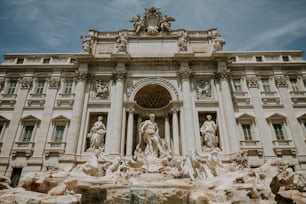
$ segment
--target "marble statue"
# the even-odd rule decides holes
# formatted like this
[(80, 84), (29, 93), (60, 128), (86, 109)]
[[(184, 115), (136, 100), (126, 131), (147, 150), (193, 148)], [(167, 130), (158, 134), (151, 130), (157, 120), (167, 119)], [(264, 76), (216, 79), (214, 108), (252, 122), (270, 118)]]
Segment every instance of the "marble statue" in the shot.
[(129, 21), (134, 23), (133, 24), (133, 25), (136, 33), (140, 33), (140, 32), (145, 30), (145, 23), (143, 18), (141, 18), (138, 14), (136, 18), (133, 18)]
[(98, 118), (97, 120), (92, 127), (89, 134), (88, 133), (87, 137), (90, 138), (90, 150), (99, 149), (103, 149), (104, 147), (103, 148), (104, 137), (106, 133), (106, 128), (103, 122), (103, 116), (98, 116)]
[(82, 47), (85, 52), (90, 53), (91, 51), (92, 44), (91, 43), (91, 39), (87, 36), (83, 36), (83, 35), (81, 36), (82, 42)]
[(119, 36), (116, 43), (117, 43), (116, 46), (118, 49), (119, 54), (121, 52), (127, 52), (127, 42), (128, 44), (127, 38), (124, 33), (120, 32), (119, 31)]
[(165, 14), (162, 18), (161, 22), (160, 23), (160, 30), (164, 32), (170, 32), (171, 25), (170, 21), (175, 21), (175, 19), (171, 17), (169, 17), (166, 15)]
[(107, 99), (109, 95), (109, 88), (108, 84), (104, 83), (101, 81), (97, 81), (95, 85), (95, 93), (96, 97), (101, 97), (103, 99)]
[(207, 119), (202, 125), (200, 129), (201, 134), (203, 138), (204, 146), (208, 148), (216, 148), (218, 145), (217, 137), (216, 134), (217, 126), (215, 122), (215, 121), (212, 120), (212, 116), (211, 115), (207, 115), (206, 117)]
[(145, 121), (140, 124), (140, 132), (142, 136), (142, 139), (146, 146), (145, 149), (145, 155), (154, 155), (156, 156), (163, 153), (163, 148), (162, 150), (159, 134), (159, 130), (156, 122), (155, 121), (155, 116), (154, 114), (150, 114), (150, 119)]
[(199, 83), (198, 81), (197, 93), (197, 97), (198, 99), (202, 97), (204, 97), (208, 98), (212, 96), (211, 91), (211, 86), (209, 82), (210, 81), (200, 81)]
[(179, 36), (178, 43), (179, 51), (187, 51), (188, 49), (188, 45), (189, 37), (187, 33), (188, 32), (182, 32), (180, 38)]

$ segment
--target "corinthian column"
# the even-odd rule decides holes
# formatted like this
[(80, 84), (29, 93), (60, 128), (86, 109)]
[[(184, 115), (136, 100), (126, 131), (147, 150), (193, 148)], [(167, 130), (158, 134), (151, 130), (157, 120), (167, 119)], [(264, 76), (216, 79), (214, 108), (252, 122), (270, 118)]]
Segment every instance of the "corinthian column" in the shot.
[(111, 98), (114, 100), (111, 103), (112, 108), (110, 108), (114, 111), (110, 114), (112, 114), (111, 127), (110, 135), (106, 136), (106, 138), (105, 151), (109, 153), (120, 153), (120, 145), (122, 129), (122, 125), (123, 103), (123, 98), (124, 78), (126, 73), (125, 71), (124, 64), (119, 63), (116, 70), (113, 74), (114, 80), (116, 81), (115, 88), (115, 97)]
[(228, 75), (229, 71), (227, 67), (225, 62), (218, 62), (218, 70), (216, 76), (216, 81), (220, 83), (221, 93), (222, 99), (221, 100), (227, 103), (223, 103), (223, 107), (225, 118), (225, 122), (228, 135), (228, 141), (230, 145), (230, 149), (231, 153), (236, 153), (239, 151), (240, 147), (239, 138), (235, 128), (234, 127), (236, 126), (234, 112), (232, 99), (229, 85), (228, 80)]
[(175, 156), (180, 154), (179, 149), (179, 130), (178, 119), (178, 115), (177, 111), (178, 112), (176, 108), (172, 108), (172, 126), (173, 142), (173, 153)]
[(68, 133), (66, 146), (66, 150), (65, 154), (68, 155), (75, 155), (77, 150), (78, 140), (79, 142), (80, 129), (82, 117), (84, 102), (85, 92), (86, 82), (88, 78), (88, 73), (86, 72), (77, 72), (76, 75), (76, 80), (75, 95), (73, 108), (71, 118), (70, 125)]
[(185, 134), (184, 132), (185, 138), (184, 136), (185, 141), (183, 140), (182, 142), (186, 143), (186, 148), (187, 152), (195, 150), (195, 134), (194, 127), (193, 112), (191, 96), (190, 91), (191, 93), (190, 84), (190, 77), (192, 76), (191, 72), (191, 68), (190, 70), (189, 67), (188, 63), (181, 63), (181, 69), (179, 72), (180, 77), (181, 75), (182, 81), (182, 86), (183, 104), (184, 120)]
[(128, 156), (132, 156), (133, 140), (133, 135), (134, 119), (134, 110), (133, 108), (129, 108), (128, 111), (129, 112), (128, 117), (128, 124), (127, 131), (126, 148), (126, 155)]

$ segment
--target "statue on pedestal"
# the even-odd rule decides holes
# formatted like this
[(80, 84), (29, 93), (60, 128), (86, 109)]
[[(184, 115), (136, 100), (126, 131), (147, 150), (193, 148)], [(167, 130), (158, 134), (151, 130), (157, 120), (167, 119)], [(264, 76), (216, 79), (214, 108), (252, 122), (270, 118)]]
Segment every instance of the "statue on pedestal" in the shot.
[(210, 148), (216, 148), (218, 145), (217, 137), (216, 134), (217, 126), (215, 122), (215, 121), (212, 120), (212, 116), (211, 115), (207, 115), (206, 117), (207, 119), (202, 125), (200, 129), (201, 135), (203, 138), (203, 142), (205, 147)]
[(89, 150), (100, 149), (104, 149), (104, 144), (103, 146), (104, 138), (104, 137), (106, 133), (106, 128), (102, 120), (103, 120), (103, 116), (98, 116), (98, 117), (97, 121), (96, 121), (91, 129), (89, 135), (88, 133), (87, 137), (90, 138), (90, 146)]

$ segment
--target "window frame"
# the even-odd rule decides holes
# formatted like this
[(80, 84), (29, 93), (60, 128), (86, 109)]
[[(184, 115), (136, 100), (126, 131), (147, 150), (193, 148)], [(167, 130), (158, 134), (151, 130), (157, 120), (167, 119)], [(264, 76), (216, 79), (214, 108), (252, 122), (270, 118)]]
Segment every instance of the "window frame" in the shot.
[[(11, 78), (9, 79), (8, 80), (7, 88), (6, 90), (6, 94), (7, 94), (11, 95), (16, 94), (18, 86), (18, 79), (16, 78)], [(12, 85), (12, 81), (16, 82), (13, 88), (11, 85)]]
[[(75, 82), (74, 78), (70, 77), (67, 77), (63, 79), (63, 84), (62, 93), (65, 94), (73, 94), (74, 92), (74, 88)], [(67, 82), (71, 82), (72, 83), (67, 83)], [(70, 84), (69, 85), (69, 86), (66, 85)], [(70, 91), (67, 91), (68, 90)]]
[[(234, 92), (239, 92), (237, 93), (243, 92), (242, 85), (242, 79), (240, 78), (233, 78), (232, 80), (232, 84)], [(237, 84), (234, 82), (239, 82), (237, 87)]]

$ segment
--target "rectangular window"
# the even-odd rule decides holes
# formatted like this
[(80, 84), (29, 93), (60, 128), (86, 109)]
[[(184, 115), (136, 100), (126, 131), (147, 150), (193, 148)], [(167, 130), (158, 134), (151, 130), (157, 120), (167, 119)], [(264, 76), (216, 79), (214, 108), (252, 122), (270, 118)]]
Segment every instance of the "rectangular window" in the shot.
[(43, 60), (43, 64), (49, 64), (50, 60), (50, 58), (44, 58)]
[(24, 128), (24, 134), (23, 132), (22, 142), (27, 142), (31, 141), (32, 133), (33, 135), (34, 125), (26, 125)]
[(255, 57), (256, 61), (257, 62), (262, 62), (263, 61), (261, 56), (257, 56)]
[(234, 89), (236, 92), (242, 92), (241, 84), (241, 80), (239, 79), (233, 79)]
[(73, 79), (66, 79), (64, 83), (65, 83), (64, 88), (64, 92), (65, 94), (69, 94), (72, 93), (73, 81)]
[(62, 142), (63, 136), (64, 136), (65, 126), (63, 125), (57, 125), (55, 128), (54, 142)]
[(18, 58), (17, 60), (17, 64), (23, 64), (24, 62), (24, 58)]
[(281, 124), (273, 124), (273, 126), (275, 134), (277, 140), (284, 140), (285, 138), (283, 130), (283, 125)]
[(44, 79), (40, 79), (37, 81), (36, 94), (42, 94), (44, 90), (45, 82), (45, 80)]
[(263, 90), (265, 92), (271, 92), (270, 83), (269, 84), (269, 79), (263, 79), (261, 80), (262, 84)]
[(9, 83), (9, 85), (7, 93), (10, 94), (14, 94), (17, 86), (17, 80), (10, 80)]
[(2, 132), (2, 131), (4, 127), (4, 125), (2, 124), (0, 124), (0, 136)]
[(289, 57), (287, 56), (282, 56), (283, 61), (285, 62), (289, 61)]
[(251, 125), (249, 124), (242, 124), (242, 127), (245, 140), (252, 140), (252, 138)]
[(298, 82), (296, 78), (290, 78), (290, 82), (292, 89), (293, 92), (298, 92), (299, 90), (298, 86)]
[(22, 168), (13, 168), (12, 174), (11, 177), (11, 187), (16, 187), (18, 185), (22, 171)]

